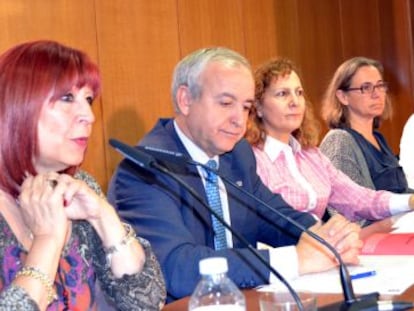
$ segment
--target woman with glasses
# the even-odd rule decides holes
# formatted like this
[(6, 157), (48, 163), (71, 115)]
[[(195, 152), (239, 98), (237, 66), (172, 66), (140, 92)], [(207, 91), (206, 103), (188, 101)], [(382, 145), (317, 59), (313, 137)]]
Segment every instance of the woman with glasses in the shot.
[(357, 183), (365, 187), (378, 190), (387, 190), (392, 192), (401, 193), (412, 192), (408, 187), (406, 178), (397, 158), (378, 129), (382, 121), (392, 116), (390, 97), (387, 93), (387, 85), (383, 78), (383, 67), (378, 61), (363, 57), (356, 57), (346, 61), (338, 67), (327, 89), (322, 108), (322, 116), (331, 130), (327, 133), (320, 146), (321, 151), (328, 157), (337, 168), (341, 170)]
[(360, 186), (339, 170), (323, 155), (317, 147), (318, 138), (317, 123), (313, 114), (310, 102), (306, 100), (304, 90), (298, 72), (291, 61), (283, 59), (275, 59), (264, 64), (255, 71), (255, 102), (249, 114), (246, 137), (253, 148), (257, 164), (257, 171), (263, 182), (272, 192), (280, 194), (286, 202), (298, 210), (311, 213), (319, 218), (323, 218), (328, 205), (352, 221), (378, 220), (396, 213), (412, 210), (414, 206), (414, 196), (406, 194), (394, 194), (387, 191), (375, 191)]

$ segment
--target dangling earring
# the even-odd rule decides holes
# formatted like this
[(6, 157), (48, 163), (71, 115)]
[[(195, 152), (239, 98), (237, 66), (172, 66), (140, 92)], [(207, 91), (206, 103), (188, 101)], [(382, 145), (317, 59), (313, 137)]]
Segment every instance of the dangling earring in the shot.
[(258, 118), (262, 118), (263, 117), (263, 113), (261, 111), (257, 110), (257, 114)]

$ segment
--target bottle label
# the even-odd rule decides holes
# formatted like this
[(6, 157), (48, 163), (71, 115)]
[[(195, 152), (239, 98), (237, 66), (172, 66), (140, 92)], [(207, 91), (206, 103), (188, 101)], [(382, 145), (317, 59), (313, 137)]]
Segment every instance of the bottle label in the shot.
[(244, 306), (230, 305), (213, 305), (209, 306), (202, 306), (192, 309), (192, 311), (246, 311), (246, 309)]

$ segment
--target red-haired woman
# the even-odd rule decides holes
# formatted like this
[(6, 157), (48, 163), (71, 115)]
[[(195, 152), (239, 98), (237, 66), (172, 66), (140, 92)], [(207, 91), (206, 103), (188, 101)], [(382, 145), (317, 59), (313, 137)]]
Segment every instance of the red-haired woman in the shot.
[(91, 106), (100, 89), (100, 78), (97, 66), (82, 52), (51, 41), (36, 41), (21, 44), (11, 48), (0, 56), (0, 260), (0, 310), (7, 310), (95, 310), (97, 303), (95, 283), (98, 279), (103, 291), (111, 302), (120, 310), (158, 310), (163, 303), (165, 296), (164, 285), (159, 266), (147, 241), (136, 237), (130, 225), (121, 222), (115, 210), (106, 200), (96, 182), (87, 174), (78, 170), (83, 160), (94, 120)]

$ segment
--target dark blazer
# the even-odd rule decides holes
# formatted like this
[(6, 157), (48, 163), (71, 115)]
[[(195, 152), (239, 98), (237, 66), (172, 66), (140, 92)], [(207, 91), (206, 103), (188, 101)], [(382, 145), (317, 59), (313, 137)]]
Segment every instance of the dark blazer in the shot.
[[(214, 251), (213, 232), (210, 214), (203, 205), (186, 190), (170, 177), (159, 172), (146, 170), (127, 160), (123, 160), (114, 175), (109, 186), (108, 198), (118, 209), (121, 217), (132, 224), (139, 235), (150, 241), (161, 265), (166, 281), (169, 301), (190, 295), (194, 289), (199, 279), (198, 263), (200, 259), (215, 256), (222, 256), (227, 258), (229, 265), (229, 277), (241, 288), (249, 288), (269, 282), (269, 270), (242, 244), (233, 237), (234, 249)], [(228, 196), (232, 227), (240, 233), (254, 246), (260, 241), (273, 246), (295, 245), (301, 232), (274, 213), (254, 202), (232, 187), (226, 186)], [(220, 156), (219, 163), (219, 172), (262, 200), (294, 219), (307, 228), (316, 223), (310, 214), (298, 212), (291, 207), (278, 195), (272, 194), (263, 184), (256, 173), (256, 163), (251, 147), (245, 140), (241, 140), (232, 151)], [(161, 119), (155, 126), (141, 141), (139, 145), (147, 145), (183, 153), (189, 155), (175, 132), (172, 119)], [(196, 168), (190, 166), (186, 169), (178, 170), (170, 165), (171, 170), (175, 171), (180, 178), (193, 187), (206, 203), (207, 201), (202, 181)], [(266, 249), (259, 252), (268, 260), (270, 255)]]

